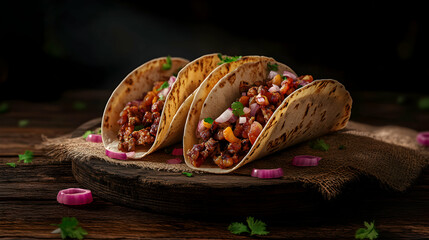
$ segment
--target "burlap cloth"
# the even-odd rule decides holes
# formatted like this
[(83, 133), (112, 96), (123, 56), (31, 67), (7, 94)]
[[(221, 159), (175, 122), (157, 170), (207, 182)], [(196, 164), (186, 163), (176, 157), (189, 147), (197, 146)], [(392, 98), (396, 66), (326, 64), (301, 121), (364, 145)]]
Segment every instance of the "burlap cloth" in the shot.
[[(327, 151), (313, 149), (305, 142), (278, 152), (248, 164), (231, 174), (250, 175), (252, 168), (282, 168), (284, 172), (283, 179), (301, 182), (306, 187), (316, 188), (325, 198), (330, 199), (340, 194), (345, 184), (363, 177), (375, 178), (381, 186), (397, 191), (405, 191), (420, 174), (423, 168), (429, 165), (429, 149), (418, 144), (416, 140), (417, 132), (411, 129), (395, 126), (389, 126), (377, 127), (350, 121), (346, 128), (338, 132), (321, 137), (331, 148)], [(56, 161), (71, 160), (89, 161), (95, 158), (104, 160), (109, 163), (122, 165), (131, 168), (147, 168), (155, 171), (192, 172), (198, 173), (187, 167), (185, 163), (177, 164), (167, 164), (166, 160), (175, 157), (161, 150), (140, 161), (117, 160), (107, 157), (102, 143), (95, 143), (87, 142), (81, 137), (73, 137), (69, 135), (51, 139), (45, 139), (42, 145), (47, 151), (47, 155)], [(298, 167), (291, 165), (292, 158), (297, 155), (311, 155), (323, 157), (318, 166), (312, 167)]]

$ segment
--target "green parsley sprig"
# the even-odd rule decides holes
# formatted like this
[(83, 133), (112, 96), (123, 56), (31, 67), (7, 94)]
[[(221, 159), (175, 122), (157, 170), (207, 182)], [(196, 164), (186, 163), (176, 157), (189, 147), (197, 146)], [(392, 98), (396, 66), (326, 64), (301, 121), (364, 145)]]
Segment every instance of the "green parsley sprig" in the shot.
[(6, 165), (7, 165), (14, 168), (18, 165), (16, 164), (19, 163), (22, 161), (26, 164), (28, 163), (32, 163), (34, 154), (32, 151), (28, 150), (27, 150), (23, 153), (25, 154), (18, 154), (18, 161), (17, 163), (13, 162), (6, 163)]
[(63, 240), (64, 239), (68, 237), (74, 239), (83, 239), (86, 234), (87, 236), (88, 232), (87, 231), (82, 228), (82, 227), (78, 226), (79, 224), (78, 220), (74, 217), (63, 217), (61, 223), (59, 224), (50, 224), (53, 226), (57, 226), (58, 228), (51, 233), (60, 233)]
[(220, 53), (219, 52), (218, 56), (220, 60), (221, 61), (217, 64), (220, 65), (224, 63), (226, 63), (233, 62), (238, 60), (243, 56), (234, 56), (232, 57), (224, 56)]
[(269, 234), (269, 231), (266, 231), (266, 223), (263, 222), (259, 220), (255, 220), (254, 217), (247, 217), (246, 221), (247, 225), (247, 227), (244, 223), (240, 222), (234, 222), (229, 225), (228, 228), (229, 231), (234, 234), (249, 233), (251, 234), (249, 235), (265, 235)]
[(170, 56), (167, 56), (166, 59), (166, 63), (163, 64), (162, 67), (163, 70), (167, 70), (171, 69), (172, 65), (172, 61)]
[(233, 102), (231, 105), (232, 111), (233, 109), (233, 114), (237, 116), (241, 116), (244, 115), (244, 110), (243, 112), (244, 107), (242, 103), (238, 101), (237, 102)]
[(323, 139), (319, 138), (314, 140), (313, 140), (309, 142), (309, 146), (313, 149), (324, 151), (328, 151), (330, 147), (330, 145), (326, 143)]
[(372, 240), (378, 238), (378, 233), (376, 229), (375, 228), (374, 221), (373, 221), (370, 223), (364, 221), (364, 224), (366, 228), (360, 228), (356, 231), (355, 235), (355, 239), (367, 239), (365, 238)]

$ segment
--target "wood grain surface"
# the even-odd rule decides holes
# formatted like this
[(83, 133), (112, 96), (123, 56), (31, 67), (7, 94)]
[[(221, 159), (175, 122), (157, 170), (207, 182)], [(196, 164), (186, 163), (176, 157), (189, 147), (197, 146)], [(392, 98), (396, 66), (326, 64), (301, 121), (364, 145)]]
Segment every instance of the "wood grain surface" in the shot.
[[(227, 230), (228, 225), (234, 221), (244, 222), (250, 214), (245, 212), (230, 216), (211, 217), (207, 216), (185, 216), (177, 214), (161, 214), (153, 210), (127, 207), (122, 204), (105, 201), (101, 196), (94, 194), (94, 202), (88, 205), (72, 207), (56, 203), (56, 196), (59, 190), (71, 187), (82, 187), (72, 174), (73, 162), (59, 162), (46, 157), (44, 152), (36, 147), (42, 140), (41, 134), (51, 137), (59, 136), (70, 132), (86, 121), (100, 116), (109, 93), (96, 91), (81, 92), (67, 93), (59, 102), (26, 102), (17, 100), (9, 101), (9, 111), (0, 114), (0, 239), (59, 239), (60, 235), (51, 233), (56, 227), (49, 224), (60, 223), (62, 217), (76, 217), (84, 229), (89, 233), (84, 239), (151, 239), (155, 238), (174, 239), (243, 239), (256, 238), (246, 234), (234, 235)], [(274, 217), (263, 216), (256, 213), (255, 217), (267, 223), (269, 234), (262, 239), (354, 239), (355, 231), (363, 226), (364, 221), (374, 221), (380, 235), (379, 239), (425, 239), (429, 236), (429, 171), (425, 169), (410, 189), (403, 193), (390, 192), (374, 185), (372, 179), (364, 179), (350, 184), (344, 194), (332, 201), (324, 201), (310, 191), (304, 191), (298, 194), (308, 195), (313, 208), (297, 208), (292, 212)], [(429, 112), (420, 110), (410, 103), (398, 104), (394, 93), (380, 99), (379, 94), (367, 93), (353, 94), (356, 108), (352, 114), (352, 120), (379, 125), (399, 125), (412, 128), (420, 131), (427, 130)], [(33, 162), (28, 164), (18, 163), (15, 169), (5, 164), (18, 161), (18, 154), (23, 154), (26, 149), (35, 152)], [(72, 107), (75, 100), (87, 102), (87, 109), (77, 110)], [(30, 120), (26, 127), (19, 127), (17, 122), (22, 119)], [(213, 204), (229, 204), (227, 199)], [(284, 204), (295, 204), (292, 199)], [(161, 196), (163, 189), (157, 189)], [(415, 117), (410, 119), (410, 114)]]

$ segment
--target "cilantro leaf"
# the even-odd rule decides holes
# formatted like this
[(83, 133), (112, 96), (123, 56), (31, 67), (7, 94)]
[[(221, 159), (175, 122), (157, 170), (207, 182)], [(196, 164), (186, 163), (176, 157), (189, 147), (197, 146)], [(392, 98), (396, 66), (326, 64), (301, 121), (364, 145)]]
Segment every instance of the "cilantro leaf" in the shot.
[(167, 70), (171, 69), (172, 65), (172, 61), (170, 56), (167, 56), (166, 61), (167, 62), (163, 64), (162, 67), (163, 70)]
[(24, 127), (28, 126), (29, 122), (29, 120), (27, 119), (22, 119), (18, 121), (18, 126), (20, 127)]
[(274, 63), (274, 64), (267, 63), (267, 67), (268, 71), (278, 71), (278, 64)]
[(212, 118), (208, 117), (209, 118), (204, 118), (204, 122), (211, 124), (213, 124), (214, 120)]
[[(52, 224), (50, 225), (59, 227), (62, 239), (64, 239), (68, 237), (71, 238), (76, 239), (83, 239), (86, 234), (87, 236), (88, 232), (78, 225), (79, 224), (78, 220), (74, 217), (63, 217), (61, 223), (59, 224)], [(58, 230), (54, 230), (53, 233), (58, 233)]]
[(233, 114), (237, 116), (239, 116), (244, 115), (244, 111), (243, 110), (244, 106), (243, 105), (241, 102), (237, 101), (238, 102), (233, 102), (231, 105), (232, 111), (233, 109)]
[(253, 217), (248, 217), (246, 221), (251, 231), (251, 235), (266, 235), (270, 232), (266, 231), (266, 224), (263, 222), (259, 220), (255, 220)]
[(161, 87), (157, 89), (157, 91), (161, 91), (161, 90), (169, 87), (169, 85), (168, 81), (166, 81), (160, 86)]
[(89, 130), (87, 130), (82, 136), (82, 138), (86, 139), (89, 135), (95, 133), (93, 131)]
[(7, 163), (5, 164), (7, 165), (14, 168), (16, 167), (16, 163), (12, 162)]
[(187, 177), (191, 177), (194, 175), (191, 173), (187, 172), (183, 172), (181, 173)]
[(420, 98), (418, 102), (418, 108), (421, 110), (429, 110), (429, 97), (422, 97), (424, 98)]
[(87, 104), (85, 102), (81, 101), (75, 101), (73, 104), (73, 109), (81, 111), (79, 110), (85, 110), (87, 108)]
[(28, 150), (26, 150), (24, 154), (19, 154), (18, 157), (19, 157), (19, 161), (17, 162), (24, 161), (24, 163), (31, 163), (33, 159), (33, 152)]
[(221, 61), (217, 64), (220, 65), (224, 63), (226, 63), (233, 62), (238, 60), (243, 56), (235, 56), (231, 57), (225, 56), (223, 58), (222, 54), (219, 53), (218, 56), (220, 60)]
[(144, 125), (137, 125), (134, 127), (134, 131), (139, 131), (143, 129), (144, 129)]
[(374, 221), (373, 221), (370, 223), (369, 223), (365, 221), (364, 224), (366, 228), (360, 228), (356, 231), (355, 235), (355, 239), (363, 239), (367, 238), (371, 240), (378, 238), (378, 233), (374, 225)]
[(317, 150), (328, 151), (330, 147), (324, 140), (319, 138), (309, 142), (310, 147)]
[(9, 108), (9, 103), (5, 102), (1, 102), (0, 105), (0, 113), (5, 113), (9, 110), (10, 106)]
[(228, 229), (231, 233), (236, 234), (246, 233), (250, 233), (250, 232), (247, 226), (240, 222), (232, 222), (228, 227)]

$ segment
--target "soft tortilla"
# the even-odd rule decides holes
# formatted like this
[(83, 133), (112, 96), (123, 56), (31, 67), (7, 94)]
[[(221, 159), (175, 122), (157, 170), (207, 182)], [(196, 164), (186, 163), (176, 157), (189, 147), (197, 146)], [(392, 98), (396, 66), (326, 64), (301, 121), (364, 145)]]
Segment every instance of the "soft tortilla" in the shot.
[[(222, 174), (228, 173), (248, 163), (289, 146), (339, 130), (345, 127), (350, 117), (352, 101), (350, 95), (343, 85), (334, 80), (316, 80), (290, 94), (276, 110), (247, 154), (238, 164), (231, 168), (227, 169), (222, 169), (210, 161), (206, 161), (201, 167), (197, 168), (192, 165), (186, 153), (195, 144), (199, 143), (195, 135), (195, 131), (187, 130), (184, 137), (184, 155), (186, 164), (191, 168), (201, 171)], [(202, 106), (198, 121), (207, 117), (211, 117), (218, 116), (236, 100), (240, 96), (239, 87), (241, 82), (246, 82), (252, 84), (257, 81), (266, 79), (268, 74), (267, 65), (267, 61), (260, 61), (247, 63), (240, 66), (217, 82), (217, 83), (207, 97)], [(280, 73), (285, 65), (278, 63)]]
[[(119, 141), (117, 137), (119, 126), (117, 123), (120, 113), (128, 102), (143, 98), (143, 93), (152, 90), (154, 82), (161, 80), (167, 81), (169, 77), (176, 73), (188, 63), (188, 60), (181, 58), (171, 58), (172, 66), (169, 70), (163, 70), (161, 66), (167, 62), (167, 57), (162, 57), (160, 58), (154, 59), (139, 66), (126, 76), (113, 92), (106, 106), (103, 114), (101, 131), (104, 147), (109, 150), (115, 152), (120, 152), (118, 148)], [(162, 138), (164, 133), (160, 132), (158, 128), (158, 132), (154, 144), (151, 146), (136, 146), (134, 158), (141, 158), (150, 153), (156, 150), (158, 143)], [(165, 126), (165, 125), (170, 122), (161, 120), (159, 126), (161, 128)], [(166, 96), (166, 103), (168, 99), (171, 92)], [(165, 115), (164, 109), (161, 115)]]

